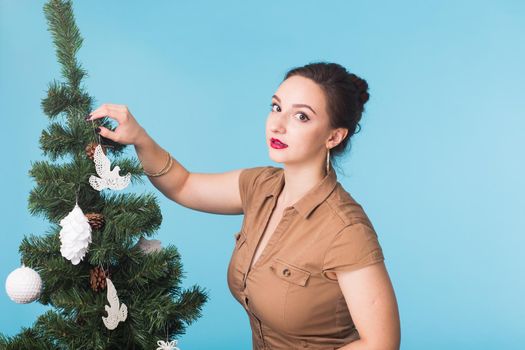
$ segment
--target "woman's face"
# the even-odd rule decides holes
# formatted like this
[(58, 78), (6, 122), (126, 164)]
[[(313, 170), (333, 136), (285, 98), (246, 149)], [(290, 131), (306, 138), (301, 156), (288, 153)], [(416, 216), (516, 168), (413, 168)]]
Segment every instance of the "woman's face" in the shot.
[[(270, 158), (276, 162), (290, 164), (312, 162), (320, 162), (326, 158), (327, 147), (326, 143), (331, 131), (327, 109), (327, 104), (324, 93), (314, 81), (300, 76), (292, 76), (280, 84), (271, 101), (271, 110), (266, 121), (266, 137)], [(280, 148), (273, 148), (272, 138), (276, 138), (288, 146)]]

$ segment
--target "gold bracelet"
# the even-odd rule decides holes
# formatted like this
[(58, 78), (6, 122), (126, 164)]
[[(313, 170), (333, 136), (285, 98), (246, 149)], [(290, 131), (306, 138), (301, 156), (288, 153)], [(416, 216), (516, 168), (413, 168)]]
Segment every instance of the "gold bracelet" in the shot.
[(170, 154), (168, 167), (165, 170), (155, 176), (160, 176), (166, 174), (171, 168), (173, 163), (173, 159)]
[(157, 177), (163, 175), (168, 172), (171, 168), (173, 159), (169, 153), (170, 152), (166, 152), (168, 156), (168, 160), (167, 164), (160, 172), (156, 173), (149, 173), (144, 170), (144, 173), (149, 176), (152, 177)]
[(173, 163), (173, 160), (169, 152), (166, 151), (168, 158), (167, 162), (163, 169), (157, 173), (149, 173), (143, 169), (143, 172), (148, 176), (153, 177), (157, 177), (163, 175), (169, 171)]

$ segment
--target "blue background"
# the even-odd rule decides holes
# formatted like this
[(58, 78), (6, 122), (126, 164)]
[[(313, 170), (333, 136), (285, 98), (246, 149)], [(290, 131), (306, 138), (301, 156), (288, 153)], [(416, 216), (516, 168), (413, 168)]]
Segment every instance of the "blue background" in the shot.
[[(261, 165), (277, 165), (268, 158), (264, 128), (271, 97), (289, 68), (319, 60), (338, 62), (368, 81), (371, 97), (366, 106), (361, 132), (354, 137), (352, 149), (341, 164), (346, 174), (338, 174), (339, 181), (361, 203), (377, 229), (400, 308), (403, 349), (522, 349), (525, 342), (525, 285), (523, 260), (525, 195), (525, 97), (525, 4), (518, 1), (302, 1), (237, 1), (79, 1), (74, 4), (76, 20), (84, 41), (77, 58), (90, 75), (83, 84), (98, 103), (126, 104), (152, 137), (190, 171), (211, 173)], [(46, 310), (41, 304), (17, 305), (7, 297), (3, 284), (8, 274), (20, 265), (18, 246), (25, 234), (44, 234), (49, 222), (29, 214), (26, 201), (34, 184), (27, 174), (33, 161), (44, 159), (37, 142), (48, 121), (39, 106), (50, 81), (62, 78), (42, 8), (45, 1), (0, 1), (0, 101), (2, 162), (0, 211), (2, 218), (0, 258), (0, 331), (12, 336)], [(178, 341), (180, 349), (247, 349), (252, 346), (248, 317), (226, 287), (226, 270), (242, 216), (216, 215), (190, 210), (167, 199), (148, 182), (131, 190), (156, 192), (165, 218), (156, 238), (179, 247), (187, 277), (183, 281), (184, 288), (197, 284), (210, 290), (210, 301), (204, 305), (203, 314)]]

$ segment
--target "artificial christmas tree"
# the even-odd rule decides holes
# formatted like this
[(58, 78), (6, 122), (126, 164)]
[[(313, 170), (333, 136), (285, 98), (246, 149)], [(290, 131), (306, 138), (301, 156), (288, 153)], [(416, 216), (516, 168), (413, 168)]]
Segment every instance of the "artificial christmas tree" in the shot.
[[(0, 335), (0, 349), (152, 349), (158, 346), (175, 346), (178, 341), (170, 339), (184, 333), (185, 327), (201, 316), (201, 309), (208, 298), (207, 293), (196, 285), (183, 291), (179, 285), (183, 272), (179, 254), (175, 246), (161, 247), (159, 241), (146, 239), (160, 227), (162, 217), (156, 198), (150, 194), (117, 193), (130, 183), (142, 182), (143, 170), (137, 159), (121, 157), (126, 146), (102, 138), (92, 130), (99, 125), (112, 129), (107, 119), (86, 123), (83, 116), (92, 109), (93, 99), (79, 86), (86, 73), (78, 64), (75, 56), (83, 41), (76, 26), (70, 1), (50, 0), (43, 8), (53, 39), (65, 82), (52, 82), (41, 104), (43, 111), (50, 121), (49, 127), (43, 131), (40, 140), (40, 147), (49, 160), (33, 162), (29, 173), (36, 183), (28, 198), (31, 215), (42, 215), (50, 221), (51, 227), (45, 234), (24, 236), (20, 247), (21, 261), (26, 272), (13, 274), (9, 281), (9, 289), (17, 301), (28, 302), (34, 299), (53, 308), (38, 318), (32, 327), (25, 328), (17, 335), (11, 337)], [(37, 286), (39, 276), (43, 285)]]

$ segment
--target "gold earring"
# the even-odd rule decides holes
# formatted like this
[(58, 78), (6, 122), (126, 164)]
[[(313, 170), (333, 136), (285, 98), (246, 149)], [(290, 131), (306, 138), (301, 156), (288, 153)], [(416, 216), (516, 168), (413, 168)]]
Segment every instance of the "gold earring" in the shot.
[(328, 148), (327, 151), (326, 166), (326, 172), (328, 175), (329, 169), (329, 162), (330, 148)]

